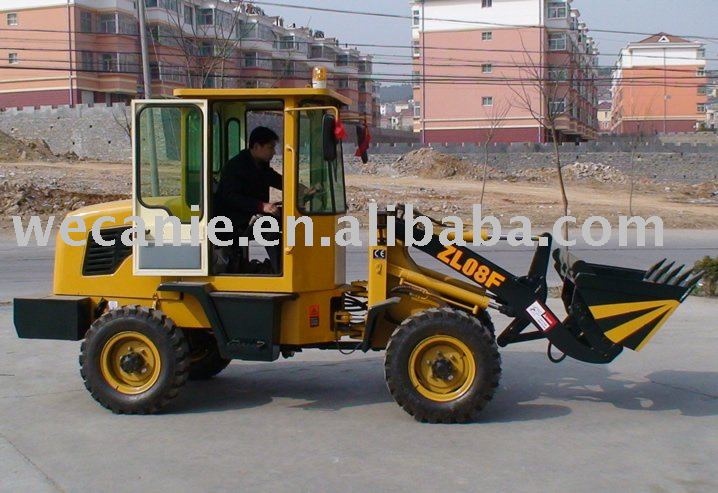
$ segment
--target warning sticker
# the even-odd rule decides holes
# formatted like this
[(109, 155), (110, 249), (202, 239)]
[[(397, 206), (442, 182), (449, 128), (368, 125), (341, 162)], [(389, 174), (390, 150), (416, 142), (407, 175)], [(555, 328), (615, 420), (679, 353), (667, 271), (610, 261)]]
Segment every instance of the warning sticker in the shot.
[(529, 306), (526, 311), (530, 317), (541, 330), (545, 332), (554, 328), (558, 323), (558, 321), (552, 313), (538, 301)]
[(310, 327), (318, 327), (320, 324), (320, 305), (310, 305), (308, 315)]

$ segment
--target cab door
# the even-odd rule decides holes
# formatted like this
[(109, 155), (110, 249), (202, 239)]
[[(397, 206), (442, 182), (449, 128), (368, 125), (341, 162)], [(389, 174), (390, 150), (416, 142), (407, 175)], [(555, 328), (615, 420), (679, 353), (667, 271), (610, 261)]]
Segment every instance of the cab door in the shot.
[(139, 236), (133, 243), (133, 270), (135, 275), (160, 276), (207, 276), (209, 269), (209, 260), (206, 229), (207, 230), (210, 193), (207, 183), (209, 174), (207, 142), (208, 120), (207, 102), (200, 100), (138, 100), (132, 102), (133, 118), (133, 215), (141, 219), (145, 234), (145, 241)]

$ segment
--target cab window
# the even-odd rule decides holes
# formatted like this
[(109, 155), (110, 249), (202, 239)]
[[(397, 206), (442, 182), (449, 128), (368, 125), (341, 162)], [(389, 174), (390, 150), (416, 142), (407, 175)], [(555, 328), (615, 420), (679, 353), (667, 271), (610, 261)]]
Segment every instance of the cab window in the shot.
[[(336, 214), (346, 212), (345, 186), (341, 142), (337, 143), (337, 158), (332, 161), (326, 161), (324, 157), (322, 128), (325, 110), (305, 110), (299, 112), (298, 151), (298, 183), (297, 198), (299, 210), (306, 214)], [(311, 192), (305, 195), (300, 192), (307, 190)]]
[(144, 207), (165, 209), (170, 215), (177, 217), (184, 223), (189, 222), (192, 215), (201, 215), (201, 211), (192, 213), (192, 206), (202, 207), (202, 186), (201, 173), (203, 157), (203, 122), (201, 109), (190, 105), (176, 106), (149, 106), (141, 109), (138, 116), (137, 153), (138, 157), (137, 186), (138, 197)]

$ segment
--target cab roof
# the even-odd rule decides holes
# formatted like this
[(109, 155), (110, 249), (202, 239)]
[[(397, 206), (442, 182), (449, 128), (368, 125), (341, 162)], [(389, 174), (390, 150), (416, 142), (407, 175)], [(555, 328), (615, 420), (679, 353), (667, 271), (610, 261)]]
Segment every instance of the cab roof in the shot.
[(181, 98), (216, 99), (264, 99), (292, 97), (301, 97), (331, 99), (343, 105), (349, 106), (353, 102), (349, 98), (329, 89), (299, 88), (273, 88), (269, 89), (263, 88), (261, 89), (174, 89), (174, 95)]

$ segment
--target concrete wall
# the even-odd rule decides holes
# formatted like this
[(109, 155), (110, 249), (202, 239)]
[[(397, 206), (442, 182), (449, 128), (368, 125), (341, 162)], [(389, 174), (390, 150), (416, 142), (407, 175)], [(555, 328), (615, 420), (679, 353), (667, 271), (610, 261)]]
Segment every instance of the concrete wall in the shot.
[[(102, 105), (93, 106), (79, 105), (74, 108), (63, 106), (55, 108), (49, 107), (16, 109), (12, 108), (0, 112), (0, 130), (16, 138), (28, 140), (44, 140), (55, 154), (59, 155), (73, 153), (80, 157), (92, 160), (116, 162), (131, 161), (131, 148), (126, 126), (130, 121), (130, 107), (118, 102), (110, 107)], [(383, 129), (372, 129), (372, 142), (387, 143), (415, 142), (418, 137), (412, 132)], [(356, 132), (352, 125), (347, 124), (348, 140), (346, 146), (347, 150), (355, 150)], [(271, 126), (281, 133), (282, 127), (266, 119), (255, 123)]]
[(66, 106), (55, 108), (50, 107), (14, 109), (8, 109), (0, 113), (0, 130), (16, 138), (25, 139), (43, 139), (55, 154), (73, 153), (82, 158), (103, 161), (129, 161), (131, 157), (131, 147), (126, 125), (130, 120), (129, 107), (123, 104), (116, 104), (110, 107), (106, 106), (89, 107), (81, 104), (72, 109)]

